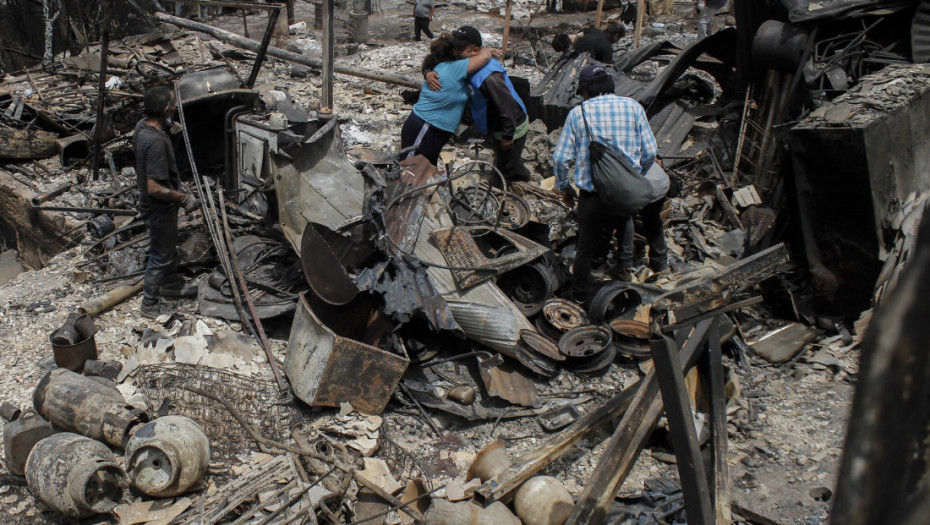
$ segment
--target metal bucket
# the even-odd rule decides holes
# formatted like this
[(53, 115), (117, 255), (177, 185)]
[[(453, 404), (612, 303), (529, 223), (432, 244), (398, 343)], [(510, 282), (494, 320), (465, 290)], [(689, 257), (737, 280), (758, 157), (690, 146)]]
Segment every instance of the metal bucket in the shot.
[(97, 359), (98, 355), (94, 336), (74, 345), (55, 345), (50, 335), (50, 339), (56, 364), (60, 367), (68, 369), (79, 373), (82, 372), (84, 365), (87, 360), (93, 360)]

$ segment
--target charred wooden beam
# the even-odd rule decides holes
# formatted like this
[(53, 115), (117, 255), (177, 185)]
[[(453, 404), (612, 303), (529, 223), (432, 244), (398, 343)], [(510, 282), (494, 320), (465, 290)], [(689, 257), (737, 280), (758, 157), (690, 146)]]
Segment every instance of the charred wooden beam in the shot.
[(34, 129), (22, 129), (0, 128), (0, 159), (20, 160), (31, 159), (45, 159), (55, 156), (58, 152), (57, 136), (51, 133)]
[(256, 58), (249, 77), (246, 83), (246, 87), (250, 89), (253, 87), (256, 80), (262, 64), (265, 58), (280, 12), (281, 5), (276, 5), (277, 9), (272, 9), (269, 13), (268, 23)]
[(626, 410), (641, 384), (637, 383), (624, 390), (596, 409), (586, 414), (535, 450), (515, 460), (511, 466), (496, 476), (486, 481), (475, 493), (477, 498), (488, 504), (507, 497), (528, 479), (566, 453), (576, 444), (604, 423), (619, 416)]
[(780, 265), (787, 263), (789, 259), (787, 250), (783, 244), (779, 244), (732, 264), (713, 276), (700, 279), (673, 290), (658, 298), (652, 309), (676, 310), (701, 304), (718, 297), (729, 297), (736, 292), (759, 283), (776, 273)]
[[(652, 368), (640, 383), (635, 397), (617, 427), (567, 521), (565, 525), (596, 524), (605, 522), (610, 504), (635, 462), (646, 440), (651, 434), (663, 410), (655, 368)], [(696, 363), (700, 350), (704, 344), (712, 319), (708, 319), (697, 324), (683, 346), (679, 359), (684, 370), (688, 370)]]
[(712, 525), (714, 521), (711, 503), (710, 490), (693, 420), (691, 404), (675, 341), (666, 335), (651, 341), (652, 354), (672, 441), (674, 448), (688, 521), (696, 525)]
[[(161, 22), (169, 23), (184, 28), (202, 32), (235, 46), (255, 52), (259, 51), (261, 43), (215, 27), (163, 13), (156, 13), (155, 18)], [(334, 65), (333, 70), (337, 73), (417, 89), (421, 87), (422, 82), (410, 78), (346, 66)], [(307, 56), (287, 51), (270, 45), (267, 51), (268, 55), (290, 62), (304, 65), (318, 69), (323, 69), (324, 63), (321, 58)]]

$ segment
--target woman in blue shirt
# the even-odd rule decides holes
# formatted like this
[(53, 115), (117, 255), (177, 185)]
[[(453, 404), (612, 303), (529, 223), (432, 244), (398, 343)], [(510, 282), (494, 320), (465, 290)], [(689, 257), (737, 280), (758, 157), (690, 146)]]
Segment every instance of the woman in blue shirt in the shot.
[(483, 68), (491, 59), (496, 49), (484, 48), (470, 58), (458, 59), (455, 54), (456, 49), (463, 48), (468, 44), (454, 36), (443, 35), (433, 41), (430, 46), (430, 53), (424, 61), (424, 69), (436, 71), (443, 80), (442, 87), (438, 92), (428, 88), (424, 81), (419, 98), (401, 131), (401, 149), (417, 146), (410, 155), (422, 154), (435, 166), (438, 162), (440, 152), (458, 126), (468, 102), (468, 76)]

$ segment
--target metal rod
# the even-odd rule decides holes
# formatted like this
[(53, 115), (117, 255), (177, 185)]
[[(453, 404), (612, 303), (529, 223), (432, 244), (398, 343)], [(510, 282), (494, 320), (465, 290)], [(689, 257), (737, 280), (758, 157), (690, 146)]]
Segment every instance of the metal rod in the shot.
[(262, 325), (260, 318), (257, 314), (255, 308), (247, 283), (242, 273), (229, 231), (227, 219), (225, 201), (221, 188), (218, 193), (224, 231), (225, 239), (229, 249), (230, 263), (246, 301), (252, 321), (255, 327), (258, 336), (259, 342), (264, 350), (270, 367), (279, 387), (283, 391), (287, 391), (289, 387), (278, 369), (276, 360), (272, 352)]
[(90, 213), (116, 215), (129, 216), (134, 216), (138, 214), (138, 212), (133, 210), (108, 208), (71, 207), (57, 206), (33, 206), (30, 208), (34, 210), (45, 211), (67, 212), (86, 213)]
[(267, 50), (269, 45), (280, 13), (280, 9), (275, 9), (268, 12), (268, 24), (265, 30), (261, 44), (249, 77), (246, 83), (246, 87), (250, 89), (253, 87), (256, 80), (262, 64), (266, 56)]

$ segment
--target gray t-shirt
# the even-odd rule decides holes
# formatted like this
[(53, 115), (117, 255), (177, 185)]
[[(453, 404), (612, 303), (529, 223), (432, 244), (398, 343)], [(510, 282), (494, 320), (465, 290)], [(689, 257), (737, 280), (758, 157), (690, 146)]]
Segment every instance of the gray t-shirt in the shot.
[(416, 0), (415, 9), (415, 16), (422, 18), (429, 18), (432, 10), (434, 6), (434, 0)]
[(165, 133), (146, 123), (146, 119), (142, 118), (136, 125), (133, 138), (136, 164), (137, 184), (140, 191), (140, 211), (145, 212), (154, 208), (175, 206), (178, 204), (155, 199), (148, 194), (147, 187), (147, 179), (153, 179), (172, 190), (180, 191), (180, 177), (177, 166), (174, 151), (169, 136)]

